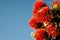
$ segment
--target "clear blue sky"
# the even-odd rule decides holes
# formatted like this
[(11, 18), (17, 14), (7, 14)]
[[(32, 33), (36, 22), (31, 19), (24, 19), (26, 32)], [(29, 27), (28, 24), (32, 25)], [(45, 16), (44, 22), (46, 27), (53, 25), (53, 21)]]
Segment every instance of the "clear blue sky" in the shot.
[[(32, 16), (32, 10), (33, 2), (36, 0), (0, 0), (0, 40), (33, 40), (30, 35), (30, 34), (33, 30), (29, 28), (28, 23), (29, 18)], [(48, 0), (45, 0), (46, 3), (50, 3), (48, 1)], [(48, 5), (50, 4), (46, 4)]]

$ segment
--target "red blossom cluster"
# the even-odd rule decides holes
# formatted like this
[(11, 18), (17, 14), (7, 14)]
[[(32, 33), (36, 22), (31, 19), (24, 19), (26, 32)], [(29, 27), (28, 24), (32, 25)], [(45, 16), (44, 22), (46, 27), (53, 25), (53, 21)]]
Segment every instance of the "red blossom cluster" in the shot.
[[(53, 14), (50, 13), (51, 9), (49, 9), (49, 7), (42, 0), (37, 0), (34, 2), (34, 5), (33, 4), (32, 17), (29, 19), (29, 25), (34, 30), (34, 33), (33, 33), (34, 35), (33, 35), (34, 36), (34, 40), (56, 40), (57, 35), (59, 35), (60, 32), (59, 32), (60, 30), (59, 31), (57, 30), (58, 28), (56, 27), (57, 25), (54, 24), (55, 21), (54, 22), (52, 22), (52, 19), (54, 19), (54, 17)], [(53, 3), (53, 5), (56, 4), (56, 2)], [(58, 2), (57, 3), (58, 3)], [(56, 30), (57, 30), (57, 31)], [(58, 39), (59, 40), (59, 39)]]

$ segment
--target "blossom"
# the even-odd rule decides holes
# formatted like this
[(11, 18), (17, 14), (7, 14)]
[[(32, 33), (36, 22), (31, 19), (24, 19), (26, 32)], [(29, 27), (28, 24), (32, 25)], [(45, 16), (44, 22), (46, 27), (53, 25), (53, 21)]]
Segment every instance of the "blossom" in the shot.
[(36, 18), (35, 20), (33, 17), (29, 19), (29, 26), (34, 29), (37, 29), (35, 25), (37, 21), (36, 22)]
[(44, 6), (46, 6), (46, 4), (42, 1), (35, 1), (33, 5), (33, 9), (38, 9)]
[(33, 17), (31, 19), (30, 17), (29, 23), (30, 27), (34, 29), (34, 30), (39, 29), (41, 28), (43, 24), (37, 20)]
[[(54, 37), (54, 38), (58, 36), (60, 37), (60, 32), (59, 32), (60, 30), (58, 30), (58, 28), (57, 29), (55, 29), (56, 27), (55, 27), (57, 25), (53, 24), (53, 22), (51, 21), (53, 19), (54, 20), (53, 18), (54, 18), (54, 13), (56, 17), (56, 13), (58, 13), (59, 14), (59, 12), (57, 11), (57, 8), (59, 10), (60, 9), (60, 1), (57, 1), (57, 0), (53, 0), (52, 5), (50, 10), (49, 7), (42, 0), (36, 0), (33, 5), (33, 10), (32, 10), (32, 17), (29, 19), (29, 25), (35, 32), (32, 33), (32, 35), (34, 37), (35, 40), (49, 40), (49, 37)], [(51, 12), (51, 11), (54, 11), (54, 12)], [(42, 27), (44, 27), (43, 29)], [(50, 38), (51, 40), (52, 38)], [(57, 12), (56, 11), (57, 11)], [(57, 24), (58, 25), (58, 24)], [(60, 28), (59, 28), (60, 29)], [(57, 39), (57, 38), (56, 39)]]
[[(33, 17), (36, 17), (34, 18), (41, 22), (44, 22), (52, 19), (52, 17), (53, 16), (49, 15), (48, 11), (49, 13), (49, 9), (46, 5), (46, 7), (43, 7), (43, 8), (39, 10), (39, 12), (34, 13), (36, 12), (31, 13), (33, 14)], [(34, 10), (33, 9), (33, 11), (34, 11)]]
[(48, 35), (46, 30), (42, 28), (35, 31), (35, 40), (43, 40), (46, 39), (44, 40), (48, 39)]
[[(34, 4), (33, 8), (32, 15), (35, 19), (41, 22), (43, 22), (51, 19), (51, 16), (47, 16), (50, 15), (47, 13), (50, 11), (48, 6), (42, 1), (36, 1)], [(47, 18), (48, 18), (48, 19), (47, 20)], [(48, 15), (47, 15), (47, 14), (48, 14)]]
[(56, 33), (55, 27), (52, 23), (48, 22), (45, 22), (44, 25), (48, 32), (49, 36), (55, 36), (56, 38), (57, 35), (57, 31)]
[(47, 5), (42, 1), (35, 1), (33, 7), (33, 13), (37, 13), (40, 9), (43, 9), (41, 8)]

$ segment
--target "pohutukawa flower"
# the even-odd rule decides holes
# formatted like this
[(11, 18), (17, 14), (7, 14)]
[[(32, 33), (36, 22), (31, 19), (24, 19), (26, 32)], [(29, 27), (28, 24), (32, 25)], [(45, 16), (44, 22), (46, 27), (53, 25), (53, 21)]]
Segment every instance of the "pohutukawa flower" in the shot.
[(33, 7), (33, 9), (38, 9), (44, 7), (42, 6), (46, 6), (46, 5), (43, 1), (35, 1)]
[(42, 1), (35, 1), (33, 7), (33, 13), (35, 13), (39, 12), (42, 7), (46, 6), (46, 4)]
[(35, 30), (39, 29), (44, 25), (42, 23), (37, 20), (33, 17), (31, 19), (30, 17), (29, 23), (30, 27)]
[(42, 22), (49, 20), (45, 18), (47, 18), (47, 17), (50, 18), (51, 19), (50, 15), (49, 17), (47, 16), (49, 15), (45, 16), (47, 13), (48, 15), (49, 10), (50, 11), (47, 5), (42, 1), (37, 1), (34, 3), (32, 15), (39, 21)]
[(35, 40), (47, 40), (48, 37), (49, 39), (47, 31), (44, 29), (42, 28), (35, 31)]
[[(51, 5), (51, 8), (50, 8), (44, 3), (43, 0), (36, 0), (33, 5), (33, 4), (32, 17), (30, 18), (30, 20), (29, 20), (29, 25), (32, 29), (36, 31), (33, 33), (33, 36), (35, 40), (49, 40), (52, 39), (52, 38), (49, 39), (49, 37), (53, 37), (53, 40), (56, 37), (56, 40), (60, 40), (60, 32), (59, 31), (60, 31), (60, 26), (58, 26), (59, 24), (58, 24), (60, 21), (59, 21), (56, 18), (59, 18), (59, 20), (60, 20), (60, 0), (53, 0), (52, 5)], [(58, 23), (55, 25), (54, 22)], [(44, 27), (43, 29), (42, 27)], [(56, 20), (57, 20), (57, 21)], [(47, 34), (47, 35), (46, 35)]]
[(55, 36), (56, 38), (57, 35), (57, 31), (56, 33), (55, 27), (52, 23), (48, 22), (45, 22), (44, 25), (48, 32), (49, 36)]
[[(52, 17), (53, 16), (49, 15), (48, 11), (49, 13), (49, 9), (46, 5), (45, 7), (42, 7), (38, 12), (34, 13), (35, 12), (32, 13), (35, 18), (39, 21), (42, 22), (52, 19)], [(34, 11), (34, 10), (33, 9), (33, 11)]]

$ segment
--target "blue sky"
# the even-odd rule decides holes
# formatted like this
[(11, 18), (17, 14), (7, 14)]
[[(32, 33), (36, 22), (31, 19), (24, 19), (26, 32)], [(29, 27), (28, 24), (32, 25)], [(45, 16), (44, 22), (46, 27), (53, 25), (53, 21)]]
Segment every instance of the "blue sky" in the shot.
[[(32, 10), (33, 2), (36, 0), (0, 0), (0, 40), (33, 40), (30, 35), (30, 34), (33, 30), (29, 28), (28, 21), (29, 19), (32, 15)], [(49, 0), (44, 0), (46, 3), (47, 5), (50, 5), (48, 4), (47, 3), (49, 3)]]

